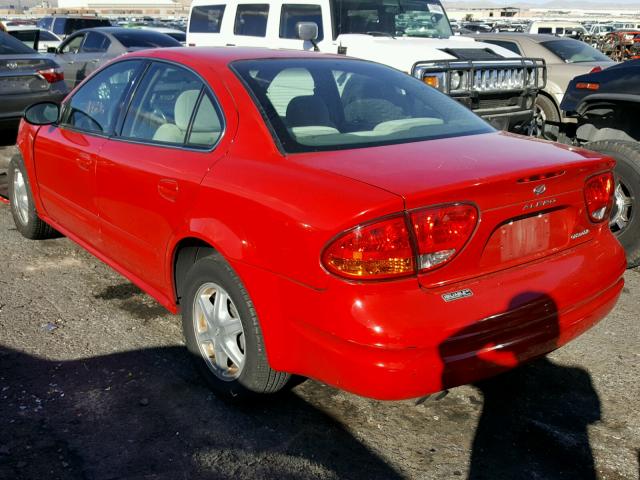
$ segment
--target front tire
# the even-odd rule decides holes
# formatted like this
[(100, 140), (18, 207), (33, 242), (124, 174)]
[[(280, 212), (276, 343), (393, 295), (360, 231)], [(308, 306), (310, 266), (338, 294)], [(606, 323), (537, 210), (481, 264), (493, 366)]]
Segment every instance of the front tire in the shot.
[(548, 97), (540, 93), (536, 96), (535, 105), (535, 112), (534, 116), (535, 124), (535, 136), (549, 140), (557, 141), (559, 132), (559, 127), (555, 125), (548, 125), (547, 122), (561, 122), (560, 114), (554, 102)]
[(625, 141), (598, 141), (585, 144), (585, 148), (613, 157), (618, 162), (615, 169), (616, 181), (616, 187), (614, 203), (610, 220), (610, 227), (624, 248), (626, 253), (629, 268), (640, 265), (640, 143)]
[(54, 238), (59, 236), (58, 232), (39, 218), (35, 208), (31, 188), (22, 156), (18, 154), (13, 156), (9, 163), (8, 178), (9, 183), (8, 188), (10, 203), (10, 207), (16, 228), (23, 236), (29, 239), (36, 240)]
[(182, 324), (187, 347), (196, 365), (213, 391), (225, 399), (243, 399), (277, 392), (287, 385), (290, 378), (289, 374), (273, 370), (268, 363), (260, 325), (253, 305), (246, 290), (237, 275), (218, 253), (196, 261), (186, 275), (183, 302)]

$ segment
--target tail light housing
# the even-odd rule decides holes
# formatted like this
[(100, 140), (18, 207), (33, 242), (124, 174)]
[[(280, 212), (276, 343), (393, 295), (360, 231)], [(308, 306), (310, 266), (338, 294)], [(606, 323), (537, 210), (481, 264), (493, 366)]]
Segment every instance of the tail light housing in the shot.
[(598, 73), (602, 71), (603, 70), (601, 66), (596, 66), (588, 73)]
[(478, 212), (475, 206), (467, 204), (459, 204), (455, 205), (447, 205), (423, 209), (412, 212), (410, 216), (412, 226), (416, 239), (418, 250), (418, 269), (422, 272), (430, 270), (450, 261), (462, 250), (474, 231), (478, 220)]
[(592, 222), (597, 223), (601, 222), (607, 219), (611, 209), (615, 187), (615, 182), (612, 172), (608, 172), (588, 178), (586, 182), (584, 192), (588, 216)]
[(53, 67), (48, 69), (38, 70), (36, 73), (44, 79), (51, 84), (64, 80), (64, 70), (60, 67)]
[(594, 91), (599, 90), (600, 86), (599, 83), (591, 82), (579, 82), (575, 85), (577, 89), (582, 89)]
[(341, 277), (358, 280), (378, 280), (404, 277), (431, 270), (452, 260), (464, 247), (475, 230), (478, 219), (478, 211), (475, 206), (467, 204), (453, 204), (426, 208), (359, 226), (344, 233), (332, 241), (323, 251), (322, 262), (327, 270)]

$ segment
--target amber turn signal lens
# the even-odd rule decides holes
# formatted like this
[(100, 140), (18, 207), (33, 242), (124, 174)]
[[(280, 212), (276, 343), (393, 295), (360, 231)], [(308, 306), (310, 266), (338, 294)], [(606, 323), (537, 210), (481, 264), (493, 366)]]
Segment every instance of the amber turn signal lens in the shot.
[(423, 78), (423, 82), (428, 85), (437, 89), (440, 87), (439, 77), (435, 76), (426, 76)]
[(585, 89), (594, 91), (599, 89), (599, 83), (580, 82), (576, 84), (576, 88), (579, 89)]
[(346, 278), (366, 280), (392, 278), (415, 274), (415, 260), (404, 215), (393, 218), (355, 228), (339, 237), (326, 248), (322, 256), (322, 261), (325, 267), (331, 272)]

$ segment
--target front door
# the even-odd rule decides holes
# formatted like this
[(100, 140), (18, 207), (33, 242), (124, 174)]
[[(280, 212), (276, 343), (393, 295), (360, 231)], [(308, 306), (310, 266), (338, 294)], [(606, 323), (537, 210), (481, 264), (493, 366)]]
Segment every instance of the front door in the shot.
[(128, 61), (115, 64), (105, 69), (81, 88), (63, 105), (61, 119), (58, 125), (46, 126), (40, 129), (35, 142), (36, 173), (40, 187), (41, 197), (46, 214), (72, 234), (92, 245), (97, 246), (99, 242), (99, 229), (96, 197), (96, 168), (98, 156), (113, 128), (116, 119), (120, 112), (121, 100), (129, 87), (130, 82), (141, 65), (142, 61)]

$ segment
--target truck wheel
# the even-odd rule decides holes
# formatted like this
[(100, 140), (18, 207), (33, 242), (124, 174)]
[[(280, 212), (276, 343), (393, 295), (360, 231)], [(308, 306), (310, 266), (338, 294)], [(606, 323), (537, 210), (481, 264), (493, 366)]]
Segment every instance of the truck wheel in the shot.
[(609, 155), (618, 161), (615, 169), (616, 181), (615, 199), (610, 221), (611, 230), (616, 235), (626, 252), (628, 264), (630, 268), (640, 265), (640, 143), (625, 141), (600, 141), (584, 144), (585, 148)]
[(536, 137), (543, 138), (550, 140), (557, 140), (559, 131), (558, 126), (547, 125), (547, 122), (560, 122), (560, 114), (553, 100), (542, 94), (538, 94), (536, 98), (534, 118), (535, 122), (535, 130), (534, 134)]
[(186, 275), (183, 302), (182, 325), (187, 347), (196, 365), (214, 392), (227, 399), (239, 400), (277, 392), (285, 387), (291, 377), (289, 374), (272, 370), (267, 359), (261, 330), (255, 310), (247, 292), (237, 275), (218, 253), (195, 262)]
[(8, 176), (8, 191), (11, 211), (16, 228), (23, 236), (29, 239), (36, 240), (52, 238), (59, 236), (59, 233), (39, 218), (35, 208), (30, 185), (22, 157), (18, 154), (13, 156), (9, 163)]

